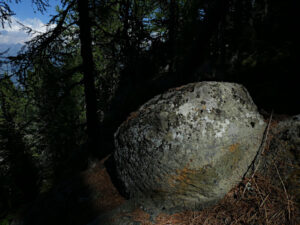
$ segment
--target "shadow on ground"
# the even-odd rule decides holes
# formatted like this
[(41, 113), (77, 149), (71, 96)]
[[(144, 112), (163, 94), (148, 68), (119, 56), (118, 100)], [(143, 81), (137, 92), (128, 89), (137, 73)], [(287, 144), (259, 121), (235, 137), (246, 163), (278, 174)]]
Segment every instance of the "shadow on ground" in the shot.
[[(101, 160), (95, 160), (84, 170), (67, 177), (63, 181), (58, 183), (51, 191), (46, 194), (41, 195), (30, 205), (28, 205), (24, 211), (24, 215), (20, 224), (25, 225), (82, 225), (87, 224), (94, 220), (97, 216), (113, 209), (122, 204), (125, 200), (119, 193), (114, 186), (108, 173), (106, 166), (111, 167), (112, 163), (111, 159), (107, 160), (109, 156)], [(113, 171), (111, 168), (108, 170)], [(16, 221), (15, 224), (19, 224)]]

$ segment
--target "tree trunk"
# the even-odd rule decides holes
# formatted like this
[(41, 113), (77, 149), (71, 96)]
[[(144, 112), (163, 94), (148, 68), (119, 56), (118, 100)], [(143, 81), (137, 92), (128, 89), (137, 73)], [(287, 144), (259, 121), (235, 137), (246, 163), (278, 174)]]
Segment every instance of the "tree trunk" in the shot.
[(170, 8), (169, 15), (169, 22), (168, 26), (169, 34), (169, 55), (170, 59), (169, 68), (169, 73), (173, 73), (175, 68), (175, 53), (176, 45), (175, 39), (176, 41), (176, 36), (178, 24), (178, 10), (177, 1), (175, 0), (171, 0), (169, 4)]
[(91, 22), (89, 16), (89, 0), (78, 0), (79, 25), (80, 30), (81, 52), (83, 68), (83, 74), (84, 88), (86, 108), (87, 129), (88, 141), (88, 150), (94, 153), (100, 151), (97, 149), (98, 145), (98, 136), (100, 136), (99, 131), (99, 123), (97, 115), (97, 105), (95, 83), (95, 68), (92, 50)]
[(193, 46), (186, 56), (184, 61), (179, 69), (177, 76), (177, 86), (183, 83), (187, 83), (192, 81), (193, 75), (197, 69), (197, 66), (204, 60), (208, 53), (210, 41), (213, 35), (217, 30), (219, 24), (226, 15), (228, 11), (229, 5), (229, 0), (214, 0), (216, 1), (211, 1), (203, 21), (199, 26), (198, 29), (199, 30), (194, 40), (190, 40)]

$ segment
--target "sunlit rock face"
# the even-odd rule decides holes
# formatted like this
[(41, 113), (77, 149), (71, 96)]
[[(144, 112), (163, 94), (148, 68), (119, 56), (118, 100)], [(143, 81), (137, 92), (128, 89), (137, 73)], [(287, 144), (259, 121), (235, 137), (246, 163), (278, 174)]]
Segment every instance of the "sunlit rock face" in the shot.
[(137, 112), (131, 114), (129, 118), (120, 126), (115, 135), (115, 157), (118, 175), (130, 197), (144, 203), (150, 202), (159, 207), (166, 209), (204, 207), (214, 203), (225, 195), (235, 184), (239, 182), (254, 158), (261, 142), (266, 125), (246, 89), (241, 85), (232, 83), (214, 82), (201, 82), (186, 85), (178, 88), (172, 89), (165, 93), (155, 97), (142, 106)]

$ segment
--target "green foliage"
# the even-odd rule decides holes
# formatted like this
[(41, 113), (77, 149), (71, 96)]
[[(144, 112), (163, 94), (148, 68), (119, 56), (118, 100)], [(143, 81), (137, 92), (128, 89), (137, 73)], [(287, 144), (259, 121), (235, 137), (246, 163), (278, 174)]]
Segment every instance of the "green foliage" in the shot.
[(24, 133), (21, 126), (24, 124), (24, 111), (25, 107), (24, 100), (22, 97), (22, 91), (14, 85), (6, 74), (0, 84), (0, 160), (0, 174), (1, 202), (3, 202), (1, 206), (5, 208), (10, 209), (14, 207), (28, 197), (32, 197), (36, 190), (35, 180), (36, 176), (30, 155), (29, 156), (28, 149), (23, 138)]
[(12, 218), (8, 217), (7, 217), (4, 219), (0, 220), (0, 225), (10, 225), (10, 222)]
[[(32, 137), (31, 139), (35, 141), (31, 147), (37, 159), (48, 163), (44, 166), (45, 172), (50, 180), (52, 173), (59, 172), (59, 169), (70, 156), (76, 152), (83, 143), (85, 139), (84, 131), (81, 127), (85, 120), (83, 104), (83, 88), (80, 86), (82, 78), (81, 74), (77, 72), (70, 74), (66, 71), (72, 71), (72, 68), (77, 66), (72, 59), (67, 59), (65, 64), (60, 67), (56, 67), (50, 63), (43, 65), (42, 70), (30, 72), (30, 79), (35, 80), (34, 84), (30, 85), (33, 90), (32, 96), (36, 110), (35, 115), (35, 122), (30, 129), (32, 132)], [(48, 169), (52, 167), (52, 171)]]

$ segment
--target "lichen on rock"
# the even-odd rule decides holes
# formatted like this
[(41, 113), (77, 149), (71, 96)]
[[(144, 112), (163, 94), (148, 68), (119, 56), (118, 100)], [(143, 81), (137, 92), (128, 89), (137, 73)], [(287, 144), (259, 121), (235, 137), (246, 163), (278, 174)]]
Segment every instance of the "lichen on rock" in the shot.
[(165, 93), (155, 97), (142, 106), (137, 112), (132, 114), (119, 128), (115, 134), (115, 158), (118, 174), (123, 183), (126, 190), (131, 197), (142, 202), (151, 202), (160, 207), (169, 209), (178, 207), (185, 208), (203, 207), (215, 202), (224, 196), (241, 178), (252, 161), (260, 145), (266, 125), (247, 91), (242, 85), (222, 82), (201, 82), (186, 85), (179, 88), (172, 89)]

